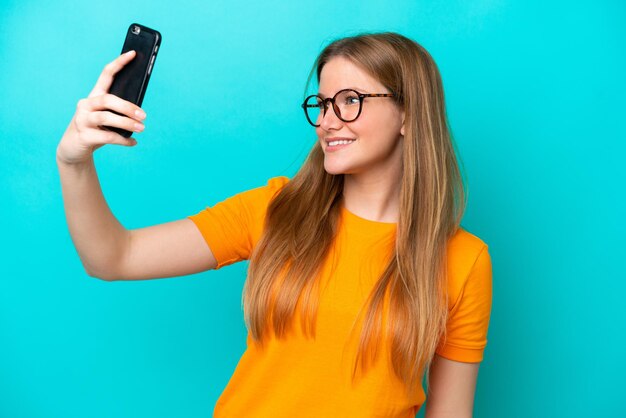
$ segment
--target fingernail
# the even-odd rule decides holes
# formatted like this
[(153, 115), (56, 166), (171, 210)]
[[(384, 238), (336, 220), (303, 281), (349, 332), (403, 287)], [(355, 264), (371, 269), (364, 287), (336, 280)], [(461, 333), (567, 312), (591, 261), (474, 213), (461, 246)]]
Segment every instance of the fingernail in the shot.
[(139, 123), (135, 123), (134, 126), (136, 132), (140, 132), (143, 131), (144, 127), (145, 126)]
[(136, 110), (135, 112), (136, 116), (143, 120), (144, 119), (147, 117), (146, 113), (140, 110)]
[(131, 51), (128, 51), (124, 54), (129, 55), (133, 52), (133, 50), (129, 50)]

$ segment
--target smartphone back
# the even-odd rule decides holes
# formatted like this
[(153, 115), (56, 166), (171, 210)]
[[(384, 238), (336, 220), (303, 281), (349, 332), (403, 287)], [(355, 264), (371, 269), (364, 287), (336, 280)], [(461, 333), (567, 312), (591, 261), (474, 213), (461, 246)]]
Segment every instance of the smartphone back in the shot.
[(159, 32), (141, 25), (134, 23), (129, 26), (127, 34), (122, 50), (121, 54), (131, 50), (136, 50), (136, 55), (115, 77), (112, 85), (110, 89), (110, 93), (141, 106), (154, 63), (159, 46), (161, 42), (161, 36)]
[[(154, 64), (157, 53), (161, 43), (161, 34), (157, 31), (136, 23), (134, 23), (129, 26), (122, 50), (121, 55), (131, 50), (135, 50), (136, 54), (134, 58), (119, 71), (115, 76), (109, 92), (123, 99), (131, 102), (139, 106), (142, 105), (143, 100)], [(127, 138), (131, 136), (132, 132), (115, 127), (103, 126), (103, 128), (114, 131)], [(119, 114), (118, 112), (112, 111), (114, 113)]]

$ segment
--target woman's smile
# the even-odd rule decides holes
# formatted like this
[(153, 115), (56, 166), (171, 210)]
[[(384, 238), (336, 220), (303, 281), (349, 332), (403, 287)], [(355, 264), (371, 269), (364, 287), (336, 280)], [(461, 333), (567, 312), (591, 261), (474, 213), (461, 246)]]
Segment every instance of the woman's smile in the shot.
[(326, 144), (325, 150), (331, 152), (344, 148), (356, 141), (357, 140), (352, 138), (338, 137), (330, 137), (325, 140)]

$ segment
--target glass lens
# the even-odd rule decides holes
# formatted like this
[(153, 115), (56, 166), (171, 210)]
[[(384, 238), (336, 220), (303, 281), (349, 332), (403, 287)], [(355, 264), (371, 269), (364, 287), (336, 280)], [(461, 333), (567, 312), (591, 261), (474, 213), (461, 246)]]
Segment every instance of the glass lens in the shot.
[(309, 122), (315, 125), (319, 125), (322, 118), (322, 110), (323, 104), (321, 100), (318, 96), (312, 96), (307, 98), (305, 105), (306, 114), (309, 120)]
[(354, 120), (358, 116), (360, 107), (360, 100), (357, 92), (353, 90), (345, 90), (340, 92), (339, 92), (335, 98), (335, 103), (338, 108), (340, 112), (340, 117), (345, 121), (350, 121)]

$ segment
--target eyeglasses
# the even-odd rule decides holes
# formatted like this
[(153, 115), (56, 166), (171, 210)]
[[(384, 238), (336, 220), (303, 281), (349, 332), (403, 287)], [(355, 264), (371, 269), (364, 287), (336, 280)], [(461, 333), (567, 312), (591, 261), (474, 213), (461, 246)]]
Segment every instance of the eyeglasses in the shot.
[(344, 122), (351, 122), (357, 119), (361, 113), (364, 98), (369, 97), (394, 97), (394, 94), (366, 94), (360, 93), (352, 89), (344, 89), (339, 91), (331, 98), (324, 99), (317, 95), (308, 96), (301, 105), (304, 110), (306, 118), (311, 125), (318, 128), (328, 108), (328, 103), (330, 102), (337, 117)]

